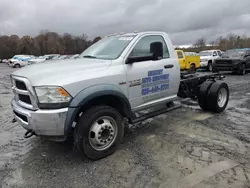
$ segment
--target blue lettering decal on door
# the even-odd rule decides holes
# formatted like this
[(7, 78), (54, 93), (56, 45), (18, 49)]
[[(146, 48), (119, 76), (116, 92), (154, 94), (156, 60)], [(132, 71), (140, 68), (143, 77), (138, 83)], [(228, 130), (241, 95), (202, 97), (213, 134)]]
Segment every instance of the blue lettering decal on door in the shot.
[(169, 88), (169, 74), (163, 74), (163, 69), (159, 69), (159, 70), (148, 71), (148, 77), (142, 78), (141, 88), (142, 86), (141, 94), (144, 95), (152, 94), (168, 90)]

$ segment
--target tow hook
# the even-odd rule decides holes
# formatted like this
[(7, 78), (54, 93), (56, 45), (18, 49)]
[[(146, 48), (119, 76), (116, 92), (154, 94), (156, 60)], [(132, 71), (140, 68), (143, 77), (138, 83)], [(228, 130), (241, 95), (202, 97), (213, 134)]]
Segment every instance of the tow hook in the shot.
[(29, 138), (33, 136), (34, 135), (36, 134), (32, 131), (30, 130), (29, 130), (25, 133), (24, 138)]
[(12, 120), (12, 123), (18, 122), (17, 121), (14, 117)]

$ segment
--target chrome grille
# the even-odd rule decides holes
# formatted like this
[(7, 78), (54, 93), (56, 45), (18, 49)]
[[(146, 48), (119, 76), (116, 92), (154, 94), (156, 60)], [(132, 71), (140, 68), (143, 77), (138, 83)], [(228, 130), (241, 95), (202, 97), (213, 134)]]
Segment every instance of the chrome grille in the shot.
[(27, 109), (34, 110), (38, 109), (36, 100), (34, 91), (28, 79), (21, 77), (13, 76), (11, 77), (12, 81), (12, 87), (14, 94), (14, 98), (19, 105)]

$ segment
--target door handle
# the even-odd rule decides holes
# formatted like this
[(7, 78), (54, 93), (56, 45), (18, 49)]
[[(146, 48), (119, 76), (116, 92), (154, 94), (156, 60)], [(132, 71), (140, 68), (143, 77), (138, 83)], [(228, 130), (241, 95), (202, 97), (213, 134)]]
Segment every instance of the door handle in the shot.
[(175, 66), (172, 64), (168, 65), (165, 65), (164, 68), (166, 69), (173, 68)]

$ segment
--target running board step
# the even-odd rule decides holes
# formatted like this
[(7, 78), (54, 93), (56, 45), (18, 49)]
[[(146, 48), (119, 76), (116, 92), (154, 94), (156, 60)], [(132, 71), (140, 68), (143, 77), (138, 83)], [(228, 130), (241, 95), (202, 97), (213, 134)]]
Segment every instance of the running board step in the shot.
[(181, 108), (181, 104), (175, 104), (175, 105), (171, 107), (165, 108), (151, 112), (143, 115), (137, 118), (133, 119), (132, 120), (132, 124), (134, 124), (148, 119), (162, 114), (176, 109)]

